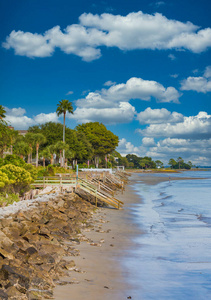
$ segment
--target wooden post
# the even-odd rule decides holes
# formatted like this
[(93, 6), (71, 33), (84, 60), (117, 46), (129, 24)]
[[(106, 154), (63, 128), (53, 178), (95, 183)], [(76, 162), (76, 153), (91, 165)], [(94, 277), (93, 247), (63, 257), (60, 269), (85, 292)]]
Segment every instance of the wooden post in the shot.
[(96, 199), (96, 208), (97, 206), (97, 189), (95, 193), (96, 193), (95, 199), (96, 197), (95, 201)]
[(43, 190), (45, 187), (45, 177), (43, 177)]

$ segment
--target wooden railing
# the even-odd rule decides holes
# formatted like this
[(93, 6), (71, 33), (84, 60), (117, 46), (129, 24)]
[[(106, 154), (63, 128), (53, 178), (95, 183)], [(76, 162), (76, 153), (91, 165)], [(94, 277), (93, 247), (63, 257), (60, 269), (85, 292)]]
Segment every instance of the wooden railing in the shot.
[(64, 176), (66, 177), (58, 176), (49, 176), (47, 177), (37, 178), (33, 184), (36, 187), (40, 187), (44, 188), (48, 186), (56, 187), (58, 186), (64, 189), (66, 188), (64, 187), (71, 187), (75, 188), (75, 190), (81, 189), (87, 193), (95, 197), (96, 204), (97, 206), (97, 199), (101, 200), (107, 204), (119, 209), (119, 208), (123, 206), (123, 202), (115, 198), (114, 197), (114, 196), (109, 193), (113, 190), (101, 182), (95, 183), (98, 181), (92, 182), (91, 180), (87, 180), (79, 177), (78, 178), (74, 176), (75, 177)]

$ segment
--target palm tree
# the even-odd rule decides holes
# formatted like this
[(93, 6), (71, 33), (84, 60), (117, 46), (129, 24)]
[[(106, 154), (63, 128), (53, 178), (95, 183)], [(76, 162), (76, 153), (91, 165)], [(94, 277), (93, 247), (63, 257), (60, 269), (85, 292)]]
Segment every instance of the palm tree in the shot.
[(64, 154), (64, 151), (69, 149), (69, 145), (68, 145), (63, 142), (57, 142), (55, 146), (55, 148), (56, 152), (60, 154), (60, 165), (61, 167), (64, 166), (63, 163), (62, 154), (62, 150)]
[(42, 156), (43, 162), (43, 166), (45, 169), (45, 161), (46, 159), (50, 159), (51, 158), (51, 154), (49, 148), (50, 147), (47, 147), (43, 149), (39, 155), (41, 158)]
[(6, 111), (2, 105), (0, 105), (0, 120), (6, 117), (5, 113), (6, 115)]
[[(63, 99), (65, 100), (59, 101), (59, 104), (57, 104), (57, 108), (56, 112), (59, 117), (62, 113), (63, 115), (63, 143), (65, 143), (65, 122), (66, 112), (68, 112), (72, 114), (73, 114), (73, 109), (72, 104), (69, 100)], [(63, 161), (62, 165), (64, 166), (65, 158), (65, 151), (63, 148)]]
[(32, 153), (34, 142), (34, 133), (31, 132), (27, 132), (25, 136), (25, 138), (26, 144), (27, 142), (30, 148), (30, 150), (28, 154), (28, 161), (26, 162), (31, 163), (32, 161)]
[(56, 145), (50, 145), (48, 148), (51, 156), (50, 159), (50, 164), (53, 165), (54, 161), (55, 146)]
[(15, 154), (19, 155), (22, 159), (30, 152), (30, 148), (29, 145), (22, 140), (23, 141), (18, 141), (20, 142), (16, 143), (14, 150)]
[(38, 167), (38, 152), (40, 144), (42, 144), (46, 142), (46, 138), (43, 134), (39, 133), (37, 133), (33, 135), (34, 145), (35, 143), (36, 149), (36, 167)]

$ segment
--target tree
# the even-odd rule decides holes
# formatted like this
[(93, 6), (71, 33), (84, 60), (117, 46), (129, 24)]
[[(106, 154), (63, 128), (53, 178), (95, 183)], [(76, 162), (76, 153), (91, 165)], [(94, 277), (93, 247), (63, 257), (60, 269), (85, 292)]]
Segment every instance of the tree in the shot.
[(2, 105), (0, 105), (0, 120), (1, 122), (3, 118), (4, 119), (6, 116), (6, 111)]
[(179, 170), (181, 166), (182, 163), (183, 165), (184, 161), (181, 157), (178, 157), (177, 161), (179, 165)]
[(19, 141), (19, 142), (15, 144), (14, 152), (22, 158), (24, 157), (31, 152), (30, 146), (25, 142), (23, 141)]
[(172, 157), (169, 161), (169, 163), (168, 163), (173, 170), (175, 167), (176, 167), (177, 163)]
[(96, 122), (88, 122), (90, 123), (82, 124), (77, 126), (76, 129), (79, 132), (83, 132), (88, 140), (92, 146), (94, 152), (95, 160), (96, 167), (98, 167), (99, 161), (99, 157), (105, 157), (106, 154), (109, 154), (113, 152), (118, 145), (119, 140), (117, 135), (115, 135), (105, 127), (102, 123)]
[(39, 133), (35, 134), (33, 136), (34, 145), (36, 146), (36, 167), (38, 167), (38, 155), (39, 155), (38, 153), (40, 144), (41, 144), (45, 143), (46, 139), (45, 136)]
[(48, 146), (48, 147), (50, 154), (50, 164), (53, 165), (54, 161), (55, 146), (56, 145), (52, 145)]
[(47, 147), (40, 152), (40, 156), (43, 160), (43, 166), (45, 169), (45, 163), (46, 159), (51, 159), (51, 155), (49, 147)]
[(32, 161), (32, 154), (33, 148), (35, 137), (34, 138), (34, 133), (30, 132), (27, 132), (25, 136), (25, 141), (29, 146), (30, 150), (28, 154), (28, 163), (31, 163)]
[(156, 163), (156, 167), (159, 168), (163, 168), (163, 164), (160, 160), (156, 160), (155, 163)]
[(57, 142), (55, 145), (55, 148), (56, 152), (60, 154), (60, 165), (61, 167), (65, 165), (63, 163), (62, 152), (68, 150), (69, 148), (69, 146), (63, 142), (59, 141), (61, 142)]
[[(63, 143), (65, 143), (65, 122), (66, 112), (68, 112), (72, 114), (73, 114), (73, 110), (72, 103), (68, 100), (63, 100), (58, 102), (60, 103), (58, 105), (57, 103), (57, 108), (56, 112), (59, 117), (62, 113), (63, 115)], [(64, 167), (65, 155), (65, 151), (63, 148), (63, 165)]]

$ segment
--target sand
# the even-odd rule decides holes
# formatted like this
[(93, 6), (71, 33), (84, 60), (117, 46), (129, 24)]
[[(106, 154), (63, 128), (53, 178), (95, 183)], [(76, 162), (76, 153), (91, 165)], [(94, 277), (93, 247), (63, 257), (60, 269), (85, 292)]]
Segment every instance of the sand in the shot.
[[(101, 246), (92, 246), (86, 242), (82, 242), (74, 247), (80, 251), (80, 256), (70, 257), (70, 259), (74, 259), (79, 272), (72, 271), (70, 278), (63, 278), (63, 280), (69, 280), (77, 282), (63, 286), (57, 286), (54, 291), (54, 296), (56, 300), (69, 300), (67, 299), (80, 300), (84, 299), (89, 300), (117, 300), (130, 299), (130, 292), (131, 287), (127, 280), (127, 272), (122, 263), (131, 249), (136, 246), (133, 241), (133, 237), (143, 234), (141, 230), (132, 220), (131, 210), (134, 205), (142, 203), (140, 196), (135, 193), (132, 187), (133, 182), (141, 181), (147, 184), (156, 184), (170, 179), (167, 177), (154, 177), (147, 174), (141, 177), (137, 174), (132, 174), (129, 182), (123, 194), (119, 193), (116, 197), (124, 202), (124, 209), (120, 210), (105, 208), (99, 208), (94, 217), (94, 228), (89, 232), (84, 232), (85, 235), (92, 240), (94, 244), (98, 245), (100, 241)], [(173, 179), (178, 180), (178, 178), (170, 177)]]

